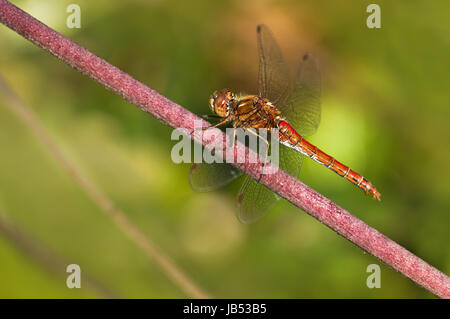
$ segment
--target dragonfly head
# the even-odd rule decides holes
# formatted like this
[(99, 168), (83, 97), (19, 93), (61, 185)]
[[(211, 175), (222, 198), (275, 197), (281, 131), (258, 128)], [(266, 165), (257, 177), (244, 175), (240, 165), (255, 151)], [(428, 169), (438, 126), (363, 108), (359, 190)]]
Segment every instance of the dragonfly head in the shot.
[(234, 98), (234, 94), (228, 89), (224, 89), (224, 90), (217, 92), (217, 91), (212, 94), (209, 101), (209, 105), (212, 112), (221, 117), (228, 117), (230, 114), (232, 109)]

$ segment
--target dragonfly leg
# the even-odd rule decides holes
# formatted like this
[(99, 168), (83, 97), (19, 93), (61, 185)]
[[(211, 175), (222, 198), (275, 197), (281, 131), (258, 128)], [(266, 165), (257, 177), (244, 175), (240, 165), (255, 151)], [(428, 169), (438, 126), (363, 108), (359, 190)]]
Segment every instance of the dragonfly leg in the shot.
[(203, 127), (202, 130), (206, 130), (212, 128), (216, 128), (225, 124), (232, 120), (232, 117), (230, 116), (225, 118), (222, 121), (214, 125), (212, 125), (208, 127)]
[(214, 125), (211, 125), (207, 127), (197, 128), (193, 129), (190, 133), (190, 137), (192, 138), (192, 133), (193, 135), (195, 131), (202, 130), (202, 131), (207, 130), (212, 128), (216, 128), (227, 123), (228, 122), (232, 120), (232, 119), (231, 115), (220, 122)]
[(260, 175), (258, 179), (258, 183), (259, 183), (263, 175), (265, 166), (266, 164), (266, 160), (268, 156), (269, 148), (269, 143), (267, 139), (260, 137), (266, 144), (265, 156), (262, 163)]
[(255, 135), (261, 140), (265, 142), (267, 146), (265, 150), (265, 155), (263, 160), (262, 161), (261, 169), (259, 177), (257, 181), (259, 183), (263, 175), (265, 166), (266, 164), (266, 160), (268, 156), (269, 148), (270, 144), (267, 139), (258, 134), (252, 130), (248, 130), (248, 131)]
[(198, 115), (202, 118), (206, 120), (210, 119), (214, 119), (221, 118), (220, 116), (213, 114), (204, 114), (202, 115)]

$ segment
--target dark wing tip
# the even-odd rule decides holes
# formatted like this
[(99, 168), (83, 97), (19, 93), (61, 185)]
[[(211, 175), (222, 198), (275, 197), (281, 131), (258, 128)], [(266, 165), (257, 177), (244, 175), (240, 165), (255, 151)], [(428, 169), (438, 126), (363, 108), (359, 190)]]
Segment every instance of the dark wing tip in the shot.
[(263, 32), (263, 28), (264, 29), (268, 30), (268, 27), (264, 24), (258, 24), (257, 27), (257, 33), (259, 34)]
[(311, 60), (316, 60), (316, 58), (314, 54), (310, 52), (306, 52), (303, 57), (303, 61), (309, 60), (313, 59)]
[(238, 196), (237, 201), (239, 206), (242, 202), (243, 198), (243, 193), (240, 193)]
[(307, 61), (309, 61), (317, 65), (318, 67), (318, 62), (317, 57), (314, 53), (310, 52), (307, 51), (303, 56), (302, 58), (302, 62)]
[(195, 171), (197, 169), (198, 165), (199, 164), (195, 163), (191, 166), (190, 171), (191, 173)]

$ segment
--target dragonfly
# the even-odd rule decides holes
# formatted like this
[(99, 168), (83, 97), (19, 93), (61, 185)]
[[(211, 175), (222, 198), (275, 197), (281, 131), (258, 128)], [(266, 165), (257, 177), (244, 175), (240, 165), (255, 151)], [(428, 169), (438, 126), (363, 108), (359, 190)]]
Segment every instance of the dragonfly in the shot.
[[(297, 178), (305, 156), (310, 158), (348, 180), (373, 198), (380, 200), (380, 194), (369, 180), (304, 139), (316, 132), (321, 119), (321, 76), (316, 58), (311, 54), (304, 55), (293, 80), (290, 76), (288, 67), (283, 57), (280, 49), (273, 35), (266, 25), (257, 25), (257, 39), (259, 58), (258, 87), (258, 95), (248, 95), (238, 96), (228, 89), (213, 93), (209, 101), (209, 106), (214, 115), (220, 118), (220, 122), (207, 128), (218, 127), (232, 122), (234, 128), (251, 129), (261, 128), (270, 131), (278, 129), (279, 143), (285, 146), (280, 148), (279, 167), (293, 176)], [(267, 213), (274, 205), (280, 197), (253, 178), (247, 176), (238, 194), (238, 219), (244, 223), (254, 222)], [(211, 191), (227, 184), (240, 176), (242, 172), (230, 164), (224, 163), (198, 163), (191, 166), (189, 177), (189, 181), (192, 188), (197, 191)]]

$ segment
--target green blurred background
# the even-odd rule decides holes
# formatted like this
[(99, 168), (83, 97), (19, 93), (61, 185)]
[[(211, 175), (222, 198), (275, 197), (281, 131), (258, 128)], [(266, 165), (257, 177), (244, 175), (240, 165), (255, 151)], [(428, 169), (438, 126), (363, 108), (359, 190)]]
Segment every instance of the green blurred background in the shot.
[[(81, 29), (68, 29), (66, 7), (75, 1), (30, 0), (13, 2), (45, 23), (179, 104), (198, 114), (208, 114), (207, 100), (211, 92), (225, 87), (256, 94), (257, 72), (256, 24), (265, 23), (272, 29), (290, 65), (295, 66), (305, 51), (314, 52), (319, 59), (323, 80), (322, 122), (317, 133), (310, 140), (335, 157), (369, 178), (383, 195), (380, 203), (370, 199), (352, 185), (310, 160), (304, 160), (301, 180), (445, 273), (450, 271), (449, 231), (450, 183), (450, 84), (449, 66), (450, 46), (449, 1), (377, 1), (381, 8), (382, 29), (368, 29), (366, 7), (374, 1), (226, 1), (76, 1), (81, 7)], [(267, 216), (255, 224), (243, 225), (235, 217), (235, 198), (241, 183), (237, 181), (220, 191), (195, 194), (188, 185), (189, 164), (174, 164), (169, 157), (174, 141), (170, 140), (171, 129), (1, 25), (0, 30), (0, 73), (33, 110), (72, 161), (90, 176), (146, 235), (195, 282), (215, 298), (435, 298), (426, 291), (284, 200)], [(92, 202), (24, 123), (6, 107), (6, 99), (0, 93), (0, 219), (14, 230), (0, 231), (0, 297), (12, 298), (35, 297), (89, 297), (183, 298), (188, 296)], [(95, 285), (72, 289), (66, 287), (63, 265), (76, 263)], [(381, 265), (381, 289), (368, 289), (366, 267), (374, 263)]]

